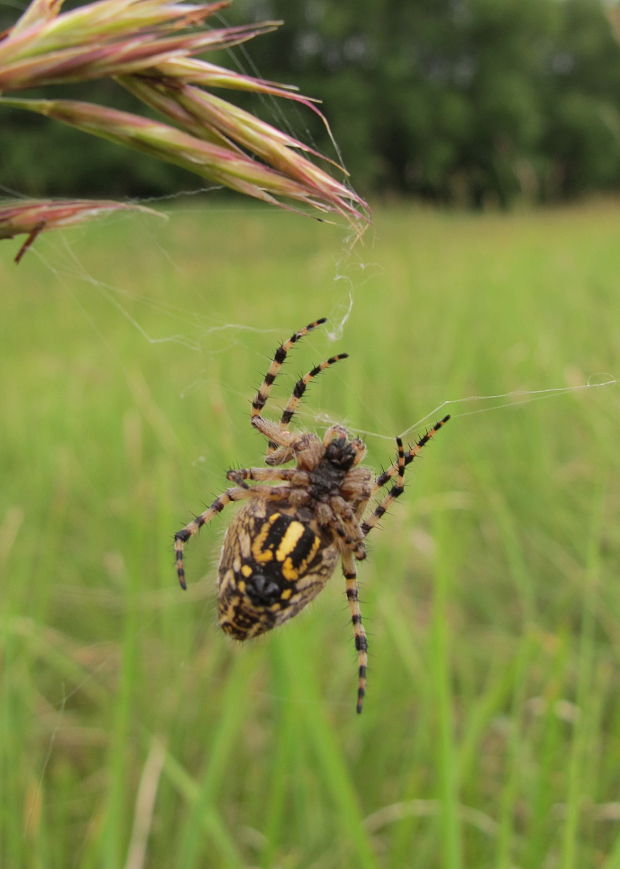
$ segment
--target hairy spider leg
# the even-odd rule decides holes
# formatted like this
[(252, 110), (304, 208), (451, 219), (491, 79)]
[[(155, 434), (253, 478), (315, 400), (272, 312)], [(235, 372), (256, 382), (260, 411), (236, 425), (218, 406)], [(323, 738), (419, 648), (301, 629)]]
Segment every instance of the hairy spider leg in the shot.
[(291, 481), (293, 477), (303, 475), (302, 480), (307, 479), (307, 475), (295, 468), (252, 467), (248, 468), (232, 469), (227, 472), (227, 479), (235, 483), (240, 486), (245, 486), (244, 481), (248, 480), (255, 481), (271, 481), (275, 480), (284, 481)]
[(357, 573), (352, 552), (346, 548), (342, 553), (342, 568), (346, 586), (346, 595), (350, 611), (353, 628), (355, 645), (358, 657), (358, 684), (356, 710), (359, 715), (362, 711), (364, 698), (366, 691), (368, 652), (368, 642), (362, 620), (357, 581)]
[[(405, 455), (405, 464), (407, 465), (420, 453), (423, 448), (451, 418), (450, 415), (446, 415), (443, 419), (434, 424), (416, 443), (408, 449)], [(398, 459), (386, 470), (376, 477), (372, 489), (373, 494), (379, 489), (383, 487), (388, 481), (398, 473)]]
[(330, 506), (337, 521), (335, 528), (336, 532), (345, 546), (353, 551), (354, 555), (357, 560), (363, 560), (366, 556), (366, 552), (364, 542), (364, 536), (359, 523), (352, 508), (342, 496), (333, 496), (330, 500)]
[(377, 524), (388, 508), (391, 503), (403, 493), (404, 489), (404, 477), (406, 465), (406, 456), (401, 438), (397, 436), (396, 441), (397, 444), (396, 479), (395, 483), (380, 502), (376, 506), (373, 512), (360, 526), (362, 532), (365, 538), (369, 533)]
[(191, 536), (195, 535), (201, 527), (209, 522), (223, 510), (225, 506), (231, 502), (243, 500), (248, 498), (257, 497), (268, 500), (281, 500), (290, 495), (291, 489), (287, 486), (278, 486), (258, 485), (253, 487), (245, 486), (231, 487), (219, 496), (215, 500), (209, 507), (174, 535), (174, 543), (177, 575), (182, 588), (186, 589), (185, 571), (183, 562), (184, 546)]
[(252, 403), (251, 416), (252, 424), (256, 418), (260, 417), (265, 404), (268, 399), (273, 384), (291, 348), (303, 337), (320, 325), (326, 322), (326, 318), (320, 318), (293, 334), (289, 340), (284, 342), (277, 348), (273, 359)]
[(339, 361), (348, 357), (349, 353), (339, 353), (327, 359), (314, 367), (296, 382), (293, 392), (282, 414), (280, 422), (281, 428), (287, 428), (288, 424), (296, 412), (297, 407), (309, 384), (318, 374)]
[[(279, 425), (282, 430), (286, 430), (296, 411), (297, 407), (307, 388), (310, 382), (318, 376), (318, 374), (330, 367), (339, 361), (348, 357), (349, 353), (341, 353), (327, 359), (314, 367), (296, 382), (295, 386), (281, 417)], [(268, 444), (268, 454), (277, 449), (278, 445), (271, 440)]]

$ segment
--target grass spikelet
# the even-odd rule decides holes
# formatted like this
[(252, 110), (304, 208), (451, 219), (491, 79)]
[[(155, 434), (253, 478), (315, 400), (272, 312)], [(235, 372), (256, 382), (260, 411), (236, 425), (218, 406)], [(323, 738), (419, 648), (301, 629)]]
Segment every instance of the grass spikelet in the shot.
[(155, 215), (157, 212), (139, 205), (103, 200), (28, 200), (0, 202), (0, 239), (10, 239), (22, 234), (28, 236), (15, 257), (15, 262), (19, 263), (25, 253), (41, 232), (52, 229), (71, 226), (100, 216), (105, 213), (124, 210), (137, 210)]
[[(0, 36), (0, 107), (33, 111), (159, 159), (179, 165), (200, 177), (278, 206), (296, 210), (289, 200), (318, 211), (342, 216), (360, 233), (369, 219), (366, 203), (343, 181), (335, 179), (313, 161), (320, 160), (347, 176), (343, 167), (298, 140), (211, 92), (215, 88), (266, 94), (299, 102), (325, 119), (313, 101), (290, 87), (233, 72), (194, 56), (209, 50), (228, 48), (273, 30), (280, 22), (269, 21), (233, 27), (209, 28), (207, 19), (228, 4), (225, 0), (195, 4), (165, 0), (99, 0), (63, 13), (61, 0), (34, 0), (13, 27)], [(162, 115), (167, 123), (87, 102), (21, 99), (9, 95), (24, 89), (112, 78)], [(72, 212), (73, 223), (97, 209), (96, 203), (91, 209), (85, 206)], [(46, 229), (58, 224), (58, 220), (42, 218), (35, 224)]]

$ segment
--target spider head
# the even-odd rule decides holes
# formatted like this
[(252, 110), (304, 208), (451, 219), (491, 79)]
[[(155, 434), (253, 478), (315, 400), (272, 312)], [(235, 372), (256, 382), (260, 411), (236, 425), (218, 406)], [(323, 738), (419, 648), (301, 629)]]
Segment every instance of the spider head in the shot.
[(347, 471), (351, 468), (355, 461), (357, 453), (352, 442), (343, 436), (339, 436), (328, 443), (325, 449), (325, 458), (337, 469), (343, 471)]

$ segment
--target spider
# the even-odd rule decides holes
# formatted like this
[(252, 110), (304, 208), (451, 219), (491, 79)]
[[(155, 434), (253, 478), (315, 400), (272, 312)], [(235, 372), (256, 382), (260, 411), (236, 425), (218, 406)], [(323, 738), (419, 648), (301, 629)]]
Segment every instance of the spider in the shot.
[[(225, 535), (218, 571), (218, 607), (220, 628), (239, 641), (262, 634), (296, 615), (323, 589), (341, 559), (358, 660), (357, 712), (361, 714), (366, 687), (368, 646), (359, 603), (356, 562), (366, 558), (366, 539), (393, 501), (403, 493), (405, 468), (448, 420), (446, 415), (406, 450), (400, 437), (396, 437), (397, 453), (394, 462), (378, 476), (361, 464), (367, 449), (361, 438), (351, 438), (341, 425), (330, 425), (322, 439), (310, 432), (291, 432), (288, 427), (309, 384), (319, 373), (349, 356), (345, 353), (336, 354), (315, 367), (297, 381), (278, 424), (262, 415), (276, 377), (293, 345), (327, 320), (321, 317), (298, 331), (278, 347), (251, 407), (251, 424), (267, 439), (266, 466), (227, 471), (227, 479), (235, 484), (222, 493), (207, 509), (174, 535), (177, 573), (182, 589), (186, 588), (183, 560), (184, 544), (234, 500), (245, 502), (230, 524)], [(370, 498), (392, 479), (394, 483), (373, 510), (363, 519)], [(277, 467), (294, 460), (294, 468)]]

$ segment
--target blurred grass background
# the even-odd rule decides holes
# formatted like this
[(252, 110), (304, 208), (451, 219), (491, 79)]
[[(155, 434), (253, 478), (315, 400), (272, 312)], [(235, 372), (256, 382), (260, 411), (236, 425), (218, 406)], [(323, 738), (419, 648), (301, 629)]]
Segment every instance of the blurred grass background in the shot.
[(618, 388), (580, 390), (535, 401), (458, 402), (446, 407), (455, 417), (410, 469), (406, 494), (386, 518), (361, 569), (364, 614), (370, 640), (370, 679), (364, 715), (355, 716), (356, 662), (342, 580), (337, 575), (309, 610), (278, 631), (243, 646), (232, 644), (215, 626), (214, 580), (225, 515), (188, 544), (188, 593), (175, 585), (171, 535), (225, 487), (226, 468), (259, 464), (263, 445), (248, 423), (249, 401), (279, 340), (322, 314), (336, 331), (353, 296), (352, 312), (336, 341), (317, 331), (297, 348), (276, 391), (284, 400), (295, 377), (331, 353), (346, 350), (352, 357), (312, 385), (301, 422), (320, 431), (319, 411), (371, 434), (368, 462), (377, 468), (393, 455), (393, 438), (446, 400), (612, 379), (619, 371), (620, 210), (614, 202), (505, 216), (444, 213), (403, 207), (380, 210), (364, 243), (348, 254), (338, 233), (322, 225), (256, 209), (179, 210), (164, 228), (132, 216), (42, 238), (16, 269), (8, 242), (2, 263), (3, 421), (0, 521), (2, 695), (0, 701), (1, 867), (104, 867), (108, 869), (235, 867), (407, 869), (620, 867), (620, 653)]

